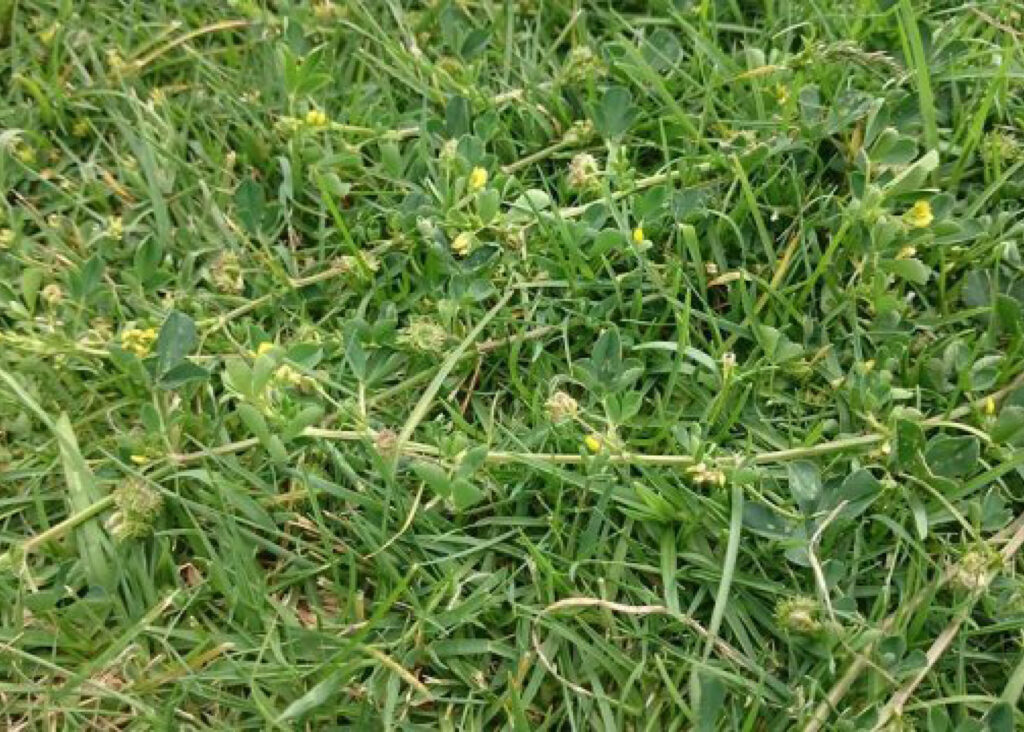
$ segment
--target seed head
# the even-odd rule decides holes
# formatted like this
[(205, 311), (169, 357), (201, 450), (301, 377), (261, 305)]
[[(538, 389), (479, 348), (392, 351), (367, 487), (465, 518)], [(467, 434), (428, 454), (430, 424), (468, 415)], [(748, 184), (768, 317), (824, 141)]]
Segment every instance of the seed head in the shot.
[(42, 289), (41, 294), (42, 299), (50, 306), (56, 306), (61, 302), (64, 296), (62, 288), (57, 283), (52, 283), (47, 285)]
[(113, 493), (114, 502), (116, 509), (108, 521), (108, 528), (120, 542), (144, 537), (152, 533), (152, 526), (162, 506), (162, 496), (143, 482), (135, 479), (130, 479), (116, 488)]
[(563, 391), (557, 391), (549, 397), (546, 403), (549, 418), (556, 423), (562, 422), (575, 417), (578, 413), (578, 402), (570, 395)]
[(579, 190), (584, 190), (592, 188), (597, 185), (598, 164), (594, 156), (588, 153), (579, 153), (573, 157), (569, 165), (568, 178), (569, 185), (573, 188)]
[(417, 351), (437, 354), (443, 349), (448, 340), (448, 335), (442, 326), (427, 318), (417, 318), (401, 331), (397, 340), (401, 344), (408, 346)]
[(775, 615), (778, 623), (790, 633), (802, 635), (814, 635), (822, 629), (822, 624), (820, 620), (820, 609), (818, 603), (813, 599), (802, 595), (781, 600), (776, 607)]
[(239, 257), (234, 251), (228, 250), (221, 253), (214, 261), (211, 267), (211, 279), (216, 289), (223, 293), (240, 294), (244, 288), (244, 279)]

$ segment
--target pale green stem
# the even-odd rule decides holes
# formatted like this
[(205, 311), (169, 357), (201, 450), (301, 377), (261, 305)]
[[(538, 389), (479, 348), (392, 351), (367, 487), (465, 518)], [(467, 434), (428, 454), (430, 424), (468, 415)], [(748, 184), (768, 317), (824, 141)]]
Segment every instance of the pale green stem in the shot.
[(0, 555), (0, 565), (11, 557), (12, 550), (24, 556), (35, 550), (38, 546), (60, 538), (78, 526), (110, 508), (114, 502), (113, 496), (107, 496), (102, 499), (44, 531), (26, 540), (14, 549)]

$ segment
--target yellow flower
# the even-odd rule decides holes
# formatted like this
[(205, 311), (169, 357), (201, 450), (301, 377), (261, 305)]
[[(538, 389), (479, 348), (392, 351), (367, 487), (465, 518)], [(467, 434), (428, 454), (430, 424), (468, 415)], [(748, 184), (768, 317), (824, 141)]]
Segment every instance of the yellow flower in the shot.
[(264, 341), (259, 344), (255, 352), (256, 357), (269, 353), (275, 349), (276, 344), (270, 341)]
[(139, 465), (146, 465), (150, 460), (148, 456), (140, 454), (133, 454), (129, 456), (133, 463)]
[(313, 388), (316, 383), (315, 379), (305, 375), (294, 368), (287, 364), (283, 364), (275, 371), (275, 378), (277, 382), (285, 386), (298, 388), (302, 390), (307, 390)]
[(54, 23), (46, 29), (39, 32), (38, 37), (43, 44), (48, 45), (52, 42), (60, 28), (60, 23)]
[(452, 243), (451, 248), (454, 253), (460, 257), (464, 257), (469, 253), (472, 248), (474, 238), (472, 232), (462, 232), (456, 236)]
[(123, 220), (121, 216), (113, 216), (108, 221), (106, 231), (107, 236), (116, 241), (120, 241), (122, 239), (124, 231), (123, 224)]
[(934, 218), (933, 212), (929, 201), (924, 199), (920, 199), (904, 214), (904, 219), (911, 228), (926, 228), (931, 225)]
[(601, 438), (597, 435), (592, 434), (585, 437), (584, 439), (584, 443), (588, 450), (593, 453), (597, 453), (601, 450), (602, 444)]
[(993, 397), (989, 396), (986, 400), (984, 404), (985, 414), (992, 417), (996, 412), (996, 405), (995, 401)]
[(121, 336), (122, 348), (140, 357), (148, 355), (153, 344), (156, 340), (158, 334), (156, 328), (137, 329), (139, 328), (131, 328), (124, 330)]
[(642, 226), (638, 226), (633, 230), (632, 237), (633, 241), (637, 244), (642, 244), (645, 239), (645, 235)]
[(320, 2), (314, 5), (314, 14), (317, 19), (321, 21), (328, 21), (338, 14), (341, 9), (334, 5), (330, 0), (326, 0), (325, 2)]
[(328, 123), (328, 116), (323, 112), (316, 109), (311, 109), (306, 115), (305, 120), (307, 124), (312, 127), (325, 127)]
[(15, 154), (19, 161), (26, 165), (30, 165), (36, 161), (36, 152), (29, 144), (21, 143), (15, 149)]
[(469, 189), (472, 191), (476, 191), (485, 187), (488, 181), (488, 173), (486, 169), (478, 166), (479, 167), (474, 167), (469, 176)]
[(107, 64), (111, 72), (114, 76), (118, 76), (125, 70), (126, 62), (116, 48), (107, 48), (105, 53)]

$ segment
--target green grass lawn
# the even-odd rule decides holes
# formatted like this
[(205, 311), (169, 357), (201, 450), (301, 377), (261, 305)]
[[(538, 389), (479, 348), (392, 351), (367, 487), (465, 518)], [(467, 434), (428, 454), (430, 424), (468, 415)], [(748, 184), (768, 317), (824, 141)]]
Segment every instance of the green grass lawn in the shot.
[(1024, 729), (1024, 585), (1016, 574), (1024, 527), (1024, 3), (903, 0), (452, 0), (0, 1), (0, 727), (5, 729), (400, 730), (1003, 730)]

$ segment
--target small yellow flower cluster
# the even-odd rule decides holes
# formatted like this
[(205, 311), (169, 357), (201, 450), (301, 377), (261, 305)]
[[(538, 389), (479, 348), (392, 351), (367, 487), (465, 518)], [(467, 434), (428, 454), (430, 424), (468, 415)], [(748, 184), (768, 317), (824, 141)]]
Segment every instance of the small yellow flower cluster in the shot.
[(253, 354), (256, 357), (270, 353), (277, 347), (275, 343), (270, 341), (264, 341), (259, 344)]
[(686, 471), (694, 482), (700, 484), (710, 484), (722, 486), (726, 484), (726, 475), (720, 470), (708, 467), (705, 463), (702, 462), (695, 465), (688, 467)]
[(584, 438), (584, 444), (589, 451), (596, 454), (601, 451), (603, 444), (603, 440), (601, 436), (596, 434), (590, 434)]
[(324, 22), (329, 21), (337, 17), (343, 17), (345, 9), (336, 5), (328, 0), (314, 3), (313, 12), (318, 21)]
[(338, 258), (334, 262), (334, 267), (343, 273), (357, 279), (370, 279), (372, 275), (378, 271), (380, 267), (380, 261), (374, 254), (366, 252), (361, 252), (357, 255), (344, 255)]
[(309, 127), (318, 128), (322, 128), (327, 126), (329, 122), (329, 119), (323, 111), (316, 109), (310, 109), (305, 116), (305, 122)]
[(136, 328), (130, 328), (123, 331), (121, 335), (121, 344), (123, 348), (141, 358), (148, 355), (157, 338), (158, 334), (157, 330), (153, 328), (140, 329)]
[(644, 231), (642, 227), (638, 225), (632, 232), (632, 238), (635, 244), (642, 244), (645, 240), (645, 235)]
[(46, 29), (39, 31), (38, 36), (40, 40), (43, 44), (48, 45), (52, 42), (61, 28), (61, 24), (55, 22)]
[[(316, 385), (316, 379), (302, 373), (291, 365), (285, 363), (278, 366), (274, 373), (274, 380), (279, 386), (299, 388), (304, 391), (311, 391)], [(272, 341), (265, 341), (260, 343), (252, 353), (253, 358), (257, 358), (271, 354), (280, 347)], [(274, 358), (275, 362), (280, 359)]]
[(50, 283), (43, 288), (40, 294), (43, 300), (50, 306), (56, 306), (63, 300), (64, 294), (62, 288), (57, 283)]
[(912, 228), (926, 228), (930, 226), (934, 219), (934, 215), (929, 201), (922, 199), (916, 202), (904, 215), (905, 222)]
[(108, 237), (115, 241), (121, 241), (123, 237), (124, 231), (123, 220), (121, 216), (113, 216), (107, 221), (106, 233)]
[(483, 189), (487, 184), (489, 177), (488, 171), (484, 168), (478, 166), (473, 168), (469, 175), (468, 181), (469, 191), (474, 192)]
[(36, 160), (36, 152), (33, 147), (26, 143), (19, 143), (14, 149), (15, 157), (22, 163), (26, 165), (32, 165)]
[(287, 364), (282, 364), (275, 372), (274, 377), (276, 382), (284, 386), (297, 388), (304, 391), (310, 391), (316, 386), (316, 380), (312, 377), (303, 374), (293, 367)]
[(472, 249), (475, 242), (475, 238), (472, 232), (462, 232), (456, 236), (451, 245), (452, 252), (460, 257), (464, 257), (468, 255)]
[(105, 50), (105, 54), (107, 65), (112, 76), (116, 77), (119, 76), (126, 70), (127, 64), (117, 48), (109, 48)]

